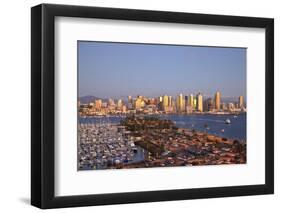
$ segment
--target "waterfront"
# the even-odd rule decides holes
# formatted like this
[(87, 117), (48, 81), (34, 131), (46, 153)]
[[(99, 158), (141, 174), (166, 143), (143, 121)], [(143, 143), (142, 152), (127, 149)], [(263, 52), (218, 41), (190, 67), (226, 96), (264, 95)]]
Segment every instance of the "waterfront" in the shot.
[(246, 87), (246, 48), (238, 48), (200, 47), (180, 45), (166, 45), (128, 44), (100, 42), (78, 42), (78, 73), (79, 77), (78, 86), (77, 112), (78, 150), (78, 170), (141, 168), (179, 166), (219, 165), (224, 164), (243, 164), (247, 163), (246, 150), (247, 146), (246, 123), (247, 106)]
[[(166, 166), (185, 166), (204, 165), (237, 164), (246, 163), (246, 114), (234, 115), (198, 115), (169, 115), (145, 116), (137, 115), (126, 116), (86, 117), (79, 119), (78, 130), (78, 170), (107, 169), (136, 168)], [(245, 135), (236, 133), (243, 133), (243, 128)], [(226, 123), (227, 119), (231, 123)]]
[[(229, 114), (229, 115), (205, 114), (201, 114), (179, 115), (164, 115), (166, 114), (158, 115), (150, 115), (155, 116), (161, 119), (167, 119), (175, 122), (175, 125), (182, 128), (194, 129), (198, 131), (206, 131), (211, 134), (217, 135), (217, 136), (229, 138), (243, 140), (241, 141), (246, 141), (246, 113), (242, 113), (238, 115)], [(92, 117), (79, 117), (79, 123), (85, 124), (106, 123), (118, 124), (125, 116), (114, 116), (100, 117), (94, 116)], [(228, 119), (232, 122), (228, 124), (225, 123), (226, 119)]]

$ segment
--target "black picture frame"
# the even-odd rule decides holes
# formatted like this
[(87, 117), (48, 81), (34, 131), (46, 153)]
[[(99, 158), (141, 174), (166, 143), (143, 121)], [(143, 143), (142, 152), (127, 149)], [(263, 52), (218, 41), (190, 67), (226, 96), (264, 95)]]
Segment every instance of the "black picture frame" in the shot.
[[(31, 204), (42, 209), (51, 208), (69, 207), (112, 204), (132, 203), (162, 201), (205, 198), (216, 198), (220, 197), (270, 194), (274, 193), (274, 20), (270, 18), (265, 18), (230, 16), (186, 13), (140, 10), (95, 7), (42, 4), (31, 8), (31, 115)], [(264, 28), (266, 33), (265, 61), (266, 109), (266, 119), (265, 156), (265, 184), (257, 185), (235, 186), (216, 187), (212, 188), (184, 189), (155, 191), (103, 194), (63, 196), (57, 197), (54, 194), (55, 184), (54, 157), (55, 142), (54, 138), (55, 128), (55, 95), (54, 74), (55, 70), (54, 65), (55, 56), (54, 51), (54, 21), (57, 16), (109, 19), (154, 22), (191, 24)]]

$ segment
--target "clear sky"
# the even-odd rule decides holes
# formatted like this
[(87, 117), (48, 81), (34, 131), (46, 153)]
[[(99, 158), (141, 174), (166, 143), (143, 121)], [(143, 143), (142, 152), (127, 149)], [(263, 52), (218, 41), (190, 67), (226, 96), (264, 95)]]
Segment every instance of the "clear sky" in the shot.
[(200, 92), (205, 96), (213, 96), (216, 91), (220, 91), (223, 97), (237, 97), (241, 95), (246, 96), (246, 48), (227, 48), (211, 47), (168, 45), (121, 43), (99, 42), (94, 42), (78, 41), (78, 64), (79, 86), (79, 97), (90, 95), (102, 98), (124, 98), (130, 95), (134, 96), (139, 95), (143, 95), (149, 97), (156, 97), (165, 94), (175, 96), (181, 93), (185, 94), (196, 94)]

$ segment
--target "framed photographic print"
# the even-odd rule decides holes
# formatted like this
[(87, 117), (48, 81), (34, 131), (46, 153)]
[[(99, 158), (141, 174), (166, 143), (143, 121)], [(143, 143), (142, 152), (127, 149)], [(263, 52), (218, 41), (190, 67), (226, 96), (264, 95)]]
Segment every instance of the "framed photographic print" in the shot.
[(171, 12), (43, 4), (31, 8), (32, 93), (31, 188), (31, 204), (40, 208), (51, 208), (143, 202), (267, 194), (273, 194), (274, 187), (274, 20), (269, 18), (243, 17)]

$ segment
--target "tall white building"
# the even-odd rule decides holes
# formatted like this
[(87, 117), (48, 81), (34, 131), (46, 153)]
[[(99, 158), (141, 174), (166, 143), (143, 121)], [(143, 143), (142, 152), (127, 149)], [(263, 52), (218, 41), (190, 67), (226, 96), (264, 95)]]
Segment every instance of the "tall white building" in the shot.
[(197, 96), (197, 111), (203, 112), (203, 97), (201, 93), (200, 92)]

